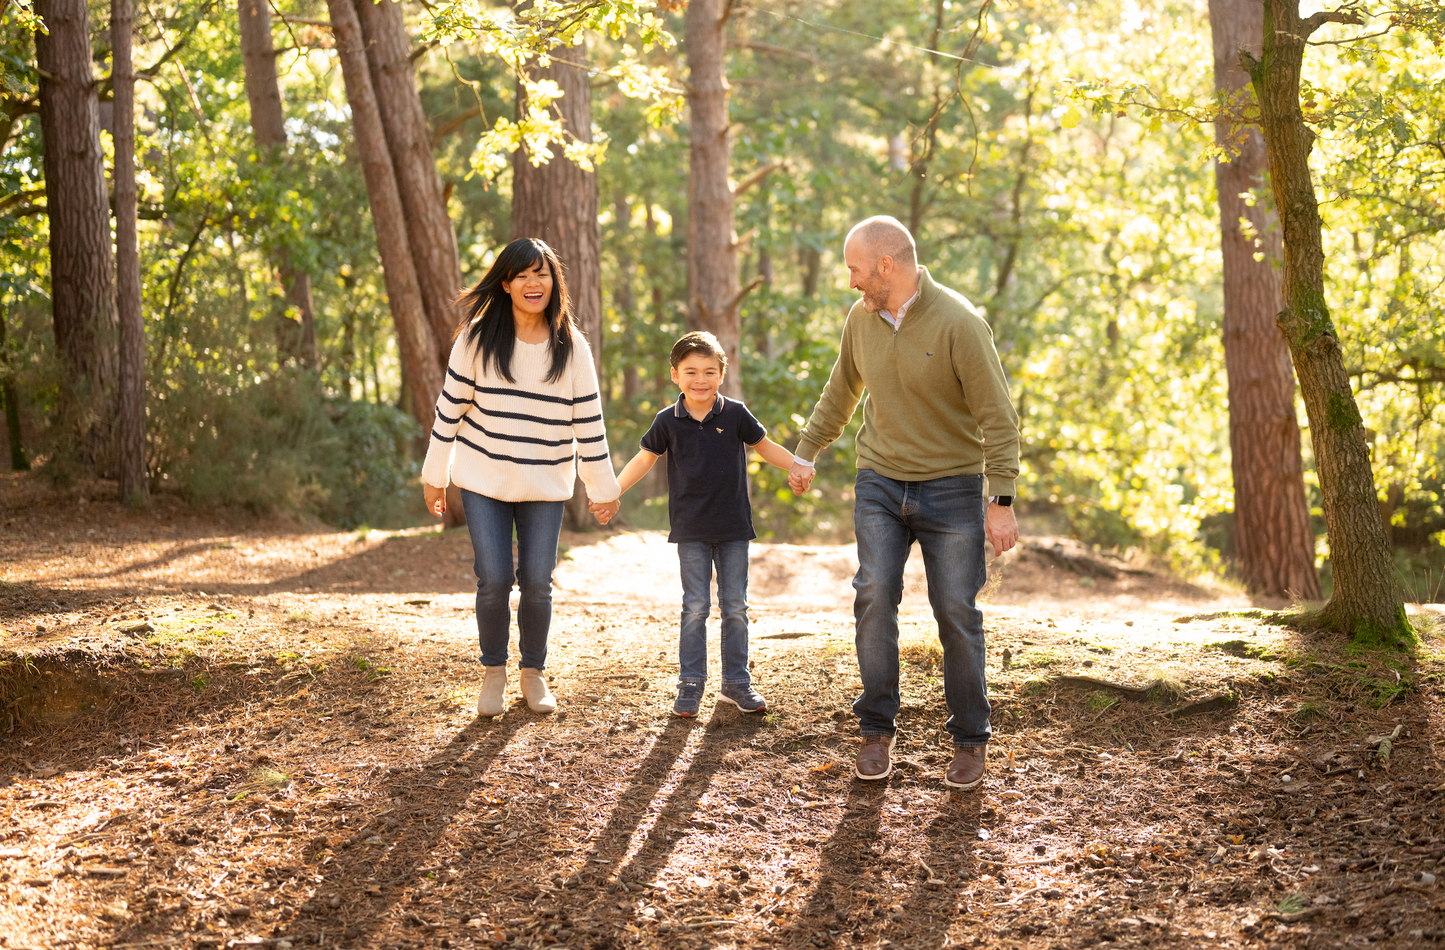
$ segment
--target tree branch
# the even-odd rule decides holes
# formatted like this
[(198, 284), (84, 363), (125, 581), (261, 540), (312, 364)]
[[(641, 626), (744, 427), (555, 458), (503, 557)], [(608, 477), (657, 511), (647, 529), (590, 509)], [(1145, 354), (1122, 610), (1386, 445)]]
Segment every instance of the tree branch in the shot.
[(1327, 23), (1336, 23), (1354, 25), (1364, 25), (1364, 20), (1358, 13), (1348, 10), (1338, 11), (1319, 11), (1302, 21), (1306, 39), (1323, 25)]
[(473, 105), (454, 117), (448, 120), (433, 133), (431, 141), (434, 147), (443, 139), (459, 129), (467, 122), (481, 115), (481, 106)]
[(14, 204), (33, 198), (45, 196), (46, 192), (44, 187), (17, 192), (0, 198), (0, 213), (4, 212), (6, 208)]
[(734, 199), (750, 188), (760, 183), (772, 172), (784, 167), (785, 162), (778, 160), (754, 170), (737, 183), (733, 189)]

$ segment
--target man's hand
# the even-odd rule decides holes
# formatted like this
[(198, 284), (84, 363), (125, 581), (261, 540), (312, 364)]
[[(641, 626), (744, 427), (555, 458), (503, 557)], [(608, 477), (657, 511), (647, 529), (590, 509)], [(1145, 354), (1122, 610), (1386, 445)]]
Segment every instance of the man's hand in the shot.
[(795, 495), (800, 495), (808, 491), (816, 474), (816, 467), (804, 465), (795, 460), (790, 467), (788, 480), (789, 486)]
[(424, 499), (428, 511), (437, 517), (441, 517), (446, 511), (446, 504), (445, 499), (446, 489), (437, 487), (424, 483)]
[(986, 536), (993, 548), (995, 558), (1014, 548), (1019, 536), (1015, 515), (1012, 507), (1006, 507), (990, 502), (987, 507), (985, 528)]
[(620, 509), (620, 498), (610, 502), (601, 503), (595, 502), (589, 503), (589, 510), (601, 525), (607, 525)]

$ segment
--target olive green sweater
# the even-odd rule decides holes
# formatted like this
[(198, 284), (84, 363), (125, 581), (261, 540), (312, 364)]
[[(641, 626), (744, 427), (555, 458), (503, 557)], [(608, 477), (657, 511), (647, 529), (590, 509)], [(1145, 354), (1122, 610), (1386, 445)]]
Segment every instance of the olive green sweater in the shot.
[(896, 331), (881, 314), (867, 312), (860, 301), (853, 306), (845, 322), (839, 356), (817, 405), (803, 430), (796, 454), (810, 461), (843, 433), (866, 389), (863, 424), (857, 438), (858, 467), (901, 481), (920, 481), (963, 474), (987, 474), (989, 494), (1014, 495), (1019, 466), (1019, 422), (988, 324), (963, 296), (935, 283), (925, 268), (920, 268), (919, 294)]

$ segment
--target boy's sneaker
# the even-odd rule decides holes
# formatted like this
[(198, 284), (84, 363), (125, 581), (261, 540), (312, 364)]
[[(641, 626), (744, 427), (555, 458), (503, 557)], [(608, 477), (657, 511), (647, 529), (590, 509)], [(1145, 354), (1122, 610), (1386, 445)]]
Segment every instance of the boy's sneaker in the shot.
[(688, 718), (694, 717), (698, 714), (704, 690), (703, 684), (687, 683), (680, 683), (673, 710), (674, 714), (679, 717)]
[(766, 700), (748, 684), (724, 684), (720, 691), (720, 698), (735, 704), (742, 712), (749, 713), (762, 712), (766, 710)]

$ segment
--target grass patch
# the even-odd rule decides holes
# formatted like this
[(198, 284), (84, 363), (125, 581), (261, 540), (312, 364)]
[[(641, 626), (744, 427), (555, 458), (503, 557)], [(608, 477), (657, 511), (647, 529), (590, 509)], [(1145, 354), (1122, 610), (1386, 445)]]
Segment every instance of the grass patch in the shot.
[(1013, 665), (1025, 669), (1038, 669), (1051, 667), (1065, 662), (1066, 658), (1065, 654), (1061, 651), (1049, 649), (1028, 649), (1022, 651), (1013, 660)]
[(1117, 705), (1122, 700), (1116, 695), (1102, 690), (1090, 693), (1086, 700), (1088, 709), (1097, 713), (1101, 713)]
[(1204, 649), (1217, 651), (1241, 658), (1276, 662), (1287, 661), (1289, 656), (1286, 652), (1277, 650), (1269, 645), (1251, 643), (1242, 639), (1223, 640), (1205, 644)]
[(360, 655), (347, 658), (346, 662), (348, 666), (366, 675), (369, 680), (375, 681), (392, 673), (392, 668), (380, 665), (370, 658)]

